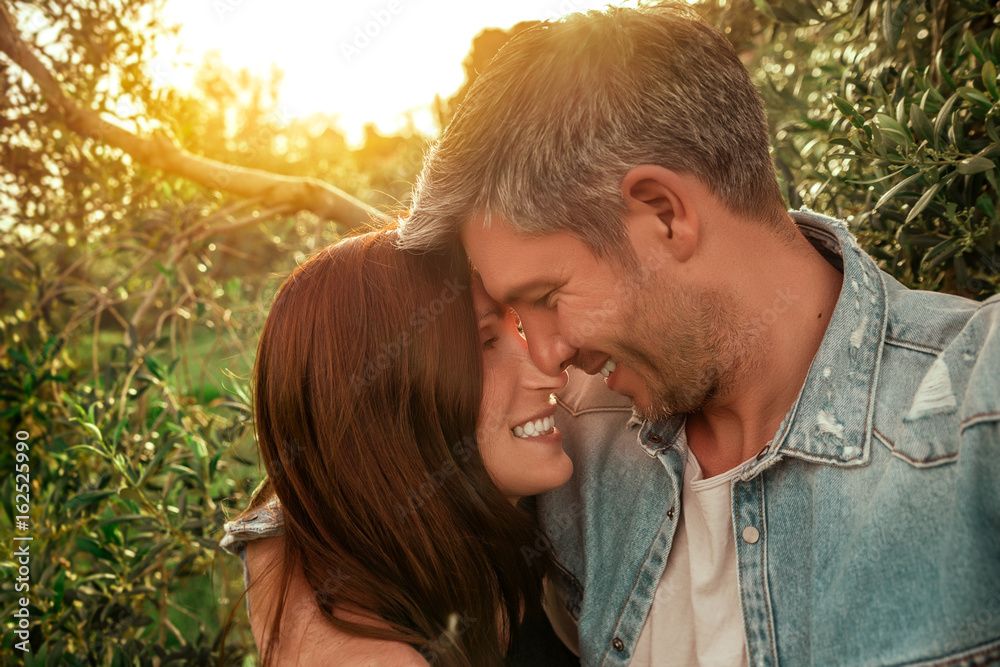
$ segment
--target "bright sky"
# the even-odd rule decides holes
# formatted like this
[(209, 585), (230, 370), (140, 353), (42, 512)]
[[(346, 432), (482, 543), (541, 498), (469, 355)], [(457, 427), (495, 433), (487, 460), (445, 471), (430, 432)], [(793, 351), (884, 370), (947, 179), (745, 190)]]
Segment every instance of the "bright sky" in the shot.
[(522, 20), (554, 18), (575, 11), (606, 6), (612, 0), (450, 0), (272, 0), (166, 0), (164, 23), (182, 25), (176, 43), (165, 44), (152, 68), (158, 81), (189, 88), (193, 70), (206, 51), (219, 50), (223, 63), (233, 69), (247, 67), (266, 76), (273, 62), (286, 73), (280, 98), (285, 116), (300, 116), (319, 111), (337, 114), (351, 142), (359, 140), (363, 123), (373, 121), (385, 132), (405, 126), (404, 112), (411, 110), (417, 127), (430, 134), (435, 129), (429, 107), (436, 92), (447, 97), (463, 83), (462, 63), (474, 36), (487, 27), (508, 28)]

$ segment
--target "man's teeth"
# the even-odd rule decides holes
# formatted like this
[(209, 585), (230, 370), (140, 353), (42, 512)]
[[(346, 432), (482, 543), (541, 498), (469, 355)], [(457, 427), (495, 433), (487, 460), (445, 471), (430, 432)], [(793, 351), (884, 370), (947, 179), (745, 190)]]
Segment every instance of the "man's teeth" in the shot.
[(551, 416), (540, 419), (534, 420), (513, 428), (512, 431), (515, 436), (519, 438), (528, 438), (551, 433), (554, 427), (554, 417)]
[(618, 362), (610, 357), (601, 369), (600, 372), (604, 378), (608, 378), (612, 372), (614, 372)]

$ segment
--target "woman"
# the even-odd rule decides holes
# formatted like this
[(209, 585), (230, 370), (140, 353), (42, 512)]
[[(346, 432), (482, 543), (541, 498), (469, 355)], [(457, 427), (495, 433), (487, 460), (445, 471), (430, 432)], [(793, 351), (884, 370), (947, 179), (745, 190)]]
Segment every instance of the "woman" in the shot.
[[(246, 544), (251, 624), (265, 663), (332, 664), (500, 664), (517, 647), (522, 620), (539, 616), (547, 557), (523, 558), (521, 549), (537, 542), (537, 528), (530, 514), (514, 505), (518, 499), (554, 488), (567, 481), (573, 470), (553, 423), (555, 393), (567, 379), (543, 375), (531, 362), (514, 313), (491, 301), (471, 274), (462, 252), (414, 255), (395, 248), (396, 230), (387, 229), (345, 240), (316, 254), (301, 266), (281, 287), (262, 331), (254, 372), (255, 429), (267, 477), (244, 516), (228, 525), (224, 546), (239, 553)], [(284, 537), (249, 541), (279, 532), (283, 516)]]

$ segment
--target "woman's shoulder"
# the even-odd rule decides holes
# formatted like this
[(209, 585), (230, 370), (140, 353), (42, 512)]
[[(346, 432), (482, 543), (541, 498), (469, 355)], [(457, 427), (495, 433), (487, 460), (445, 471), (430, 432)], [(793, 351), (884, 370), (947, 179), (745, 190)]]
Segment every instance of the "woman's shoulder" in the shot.
[[(316, 601), (312, 589), (299, 568), (291, 574), (283, 612), (280, 635), (273, 664), (282, 667), (338, 664), (349, 666), (399, 665), (403, 667), (427, 667), (428, 663), (415, 648), (402, 642), (360, 636), (349, 633), (333, 625), (324, 615)], [(277, 536), (270, 539), (258, 539), (246, 544), (247, 567), (252, 572), (253, 590), (250, 599), (250, 625), (262, 657), (266, 652), (280, 588), (281, 561), (284, 555), (283, 537)], [(347, 621), (370, 623), (371, 617), (346, 610), (337, 610), (337, 616)]]

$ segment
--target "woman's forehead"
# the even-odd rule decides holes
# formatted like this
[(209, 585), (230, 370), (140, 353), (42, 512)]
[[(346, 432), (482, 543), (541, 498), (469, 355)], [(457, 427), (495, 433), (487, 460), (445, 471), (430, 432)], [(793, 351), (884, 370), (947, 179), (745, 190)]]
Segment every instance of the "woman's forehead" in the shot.
[(475, 274), (471, 282), (474, 310), (477, 320), (481, 320), (491, 315), (502, 317), (504, 310), (503, 306), (490, 297), (486, 291), (479, 276)]

